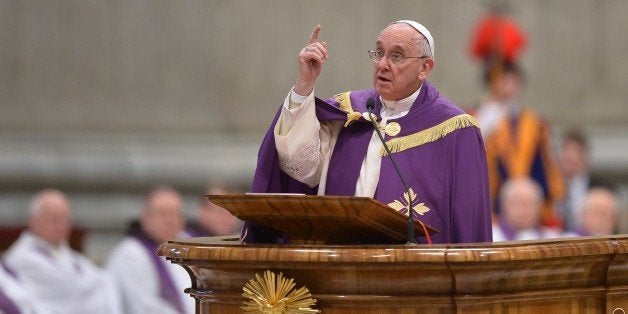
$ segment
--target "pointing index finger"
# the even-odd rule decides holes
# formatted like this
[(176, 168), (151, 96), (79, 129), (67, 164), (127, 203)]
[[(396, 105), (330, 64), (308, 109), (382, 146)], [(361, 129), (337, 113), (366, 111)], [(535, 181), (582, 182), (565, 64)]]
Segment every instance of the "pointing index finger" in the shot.
[(310, 36), (308, 44), (312, 44), (318, 41), (318, 35), (321, 29), (321, 25), (317, 25), (314, 29)]

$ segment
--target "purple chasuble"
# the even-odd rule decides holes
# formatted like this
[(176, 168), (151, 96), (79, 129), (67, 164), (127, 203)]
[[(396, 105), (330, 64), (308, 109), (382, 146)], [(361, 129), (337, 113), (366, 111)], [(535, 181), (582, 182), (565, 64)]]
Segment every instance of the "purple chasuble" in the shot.
[(180, 293), (176, 287), (173, 280), (164, 265), (159, 256), (155, 255), (159, 245), (157, 244), (140, 231), (131, 233), (130, 236), (136, 238), (148, 252), (152, 262), (158, 272), (160, 291), (160, 297), (167, 302), (180, 313), (184, 314), (184, 308), (179, 295)]
[[(456, 124), (454, 120), (465, 120), (464, 112), (439, 94), (438, 90), (426, 81), (407, 115), (401, 118), (389, 120), (386, 124), (398, 123), (402, 130), (396, 135), (385, 135), (385, 141), (398, 140), (401, 148), (393, 151), (393, 155), (410, 187), (417, 195), (413, 206), (421, 205), (420, 214), (415, 212), (414, 217), (440, 231), (432, 236), (433, 243), (491, 242), (492, 238), (489, 192), (485, 150), (480, 131), (476, 126), (469, 124)], [(341, 130), (330, 161), (327, 178), (325, 195), (355, 195), (355, 189), (361, 166), (374, 130), (369, 122), (361, 118)], [(260, 148), (257, 166), (251, 192), (268, 193), (294, 193), (317, 194), (317, 187), (312, 188), (291, 178), (280, 170), (274, 139), (273, 130), (282, 108), (280, 108)], [(396, 201), (404, 202), (404, 188), (388, 156), (383, 156), (381, 163), (380, 176), (374, 198), (385, 205)], [(340, 105), (333, 97), (325, 101), (316, 98), (316, 113), (319, 120), (346, 120), (348, 114), (340, 109)], [(380, 114), (381, 104), (375, 89), (350, 92), (350, 103), (353, 110), (361, 113), (366, 112), (366, 101), (370, 98), (376, 100), (374, 114)], [(243, 242), (282, 242), (281, 236), (262, 228), (245, 223)], [(424, 237), (417, 237), (417, 243), (425, 243)]]

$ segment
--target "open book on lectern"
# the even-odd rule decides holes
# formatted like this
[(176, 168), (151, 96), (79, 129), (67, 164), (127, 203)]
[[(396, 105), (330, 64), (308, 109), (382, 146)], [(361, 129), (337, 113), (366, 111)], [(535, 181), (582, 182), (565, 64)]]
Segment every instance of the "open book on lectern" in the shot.
[[(292, 243), (299, 244), (400, 244), (406, 242), (408, 217), (370, 197), (327, 196), (292, 194), (274, 194), (252, 193), (243, 195), (204, 195), (208, 200), (215, 204), (224, 208), (239, 219), (261, 227), (274, 229), (290, 239)], [(423, 228), (419, 222), (414, 220), (416, 236), (424, 236)], [(425, 225), (427, 231), (431, 234), (439, 232), (429, 225)]]

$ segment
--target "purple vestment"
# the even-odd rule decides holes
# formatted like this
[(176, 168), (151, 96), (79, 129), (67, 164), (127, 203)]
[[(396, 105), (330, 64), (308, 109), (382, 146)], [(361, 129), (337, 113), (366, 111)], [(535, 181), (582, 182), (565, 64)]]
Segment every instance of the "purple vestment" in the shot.
[(22, 313), (20, 311), (10, 298), (0, 289), (0, 311), (1, 313), (12, 314), (18, 314)]
[(160, 291), (160, 297), (167, 302), (180, 313), (184, 313), (184, 307), (179, 297), (180, 292), (177, 288), (171, 276), (168, 272), (163, 262), (161, 257), (156, 254), (159, 244), (156, 243), (145, 234), (138, 224), (134, 222), (132, 224), (128, 234), (132, 237), (139, 241), (146, 250), (151, 261), (155, 267), (158, 274), (158, 278)]
[[(393, 152), (393, 156), (398, 164), (408, 184), (417, 194), (416, 204), (424, 204), (429, 210), (420, 215), (415, 213), (415, 217), (440, 231), (432, 236), (433, 243), (492, 242), (489, 189), (484, 144), (478, 128), (474, 125), (449, 123), (459, 117), (466, 118), (463, 111), (441, 96), (436, 88), (425, 81), (416, 100), (406, 116), (387, 121), (399, 123), (401, 132), (393, 136), (385, 135), (385, 141), (397, 138), (406, 139), (406, 147)], [(329, 164), (325, 195), (340, 195), (353, 196), (362, 163), (373, 133), (372, 124), (361, 118), (341, 130)], [(259, 150), (257, 167), (252, 186), (252, 192), (263, 193), (294, 193), (317, 194), (317, 187), (312, 188), (291, 178), (280, 169), (275, 144), (273, 130), (280, 113), (280, 109), (264, 139)], [(388, 204), (396, 200), (403, 202), (404, 188), (394, 169), (389, 157), (382, 157), (379, 182), (374, 197), (383, 204)], [(347, 115), (335, 98), (324, 101), (316, 98), (316, 114), (319, 121), (334, 120), (346, 121)], [(366, 111), (366, 101), (370, 98), (376, 100), (375, 114), (380, 114), (381, 104), (375, 89), (350, 92), (350, 103), (353, 110), (361, 113)], [(243, 242), (283, 242), (281, 236), (263, 228), (245, 224)], [(425, 243), (424, 237), (417, 238), (418, 243)]]

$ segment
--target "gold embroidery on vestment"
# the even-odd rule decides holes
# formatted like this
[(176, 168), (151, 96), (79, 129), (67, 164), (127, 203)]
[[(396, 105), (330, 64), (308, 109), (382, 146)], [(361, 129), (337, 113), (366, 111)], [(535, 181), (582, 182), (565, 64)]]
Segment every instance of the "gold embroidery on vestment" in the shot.
[[(462, 115), (455, 116), (439, 124), (424, 130), (405, 136), (391, 139), (386, 142), (392, 153), (401, 152), (405, 150), (423, 145), (435, 141), (444, 137), (456, 130), (473, 126), (479, 127), (477, 120), (469, 114), (460, 114)], [(386, 151), (382, 148), (381, 153), (382, 157), (387, 155)]]
[(423, 215), (430, 210), (424, 203), (418, 203), (417, 195), (412, 188), (409, 188), (409, 192), (404, 192), (402, 200), (395, 200), (387, 205), (392, 208), (405, 215), (408, 216), (410, 212), (410, 207), (415, 213), (416, 211), (419, 215)]
[(347, 118), (344, 127), (348, 127), (352, 123), (357, 120), (361, 119), (361, 113), (354, 111), (351, 105), (350, 94), (352, 92), (344, 92), (346, 93), (341, 93), (334, 96), (334, 98), (339, 104), (339, 108), (347, 113)]
[(388, 123), (384, 128), (384, 132), (388, 135), (391, 136), (395, 136), (399, 134), (401, 130), (401, 127), (399, 123), (395, 122), (390, 122), (392, 123)]

